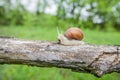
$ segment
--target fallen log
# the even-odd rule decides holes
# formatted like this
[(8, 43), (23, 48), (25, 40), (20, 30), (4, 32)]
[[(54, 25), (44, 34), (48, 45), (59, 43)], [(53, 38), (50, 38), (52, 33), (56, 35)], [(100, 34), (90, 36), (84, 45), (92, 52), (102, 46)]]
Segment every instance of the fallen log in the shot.
[(67, 46), (52, 42), (42, 41), (36, 41), (24, 40), (13, 38), (6, 38), (2, 37), (4, 38), (0, 38), (0, 64), (21, 64), (34, 66), (43, 67), (52, 67), (65, 68), (70, 69), (77, 72), (84, 72), (93, 74), (96, 76), (100, 77), (105, 74), (113, 72), (120, 72), (120, 46), (99, 45), (86, 44), (73, 46)]

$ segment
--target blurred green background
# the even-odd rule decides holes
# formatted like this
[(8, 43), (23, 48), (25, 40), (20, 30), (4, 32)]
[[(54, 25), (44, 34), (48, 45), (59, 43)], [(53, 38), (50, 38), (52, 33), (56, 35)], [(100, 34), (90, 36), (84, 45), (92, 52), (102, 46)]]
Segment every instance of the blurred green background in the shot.
[[(83, 40), (88, 43), (99, 45), (103, 44), (110, 45), (120, 45), (120, 1), (118, 0), (0, 0), (0, 35), (3, 36), (10, 36), (23, 39), (38, 40), (57, 41), (57, 33), (56, 28), (59, 27), (59, 29), (63, 32), (68, 28), (73, 26), (81, 28), (83, 31), (85, 36)], [(23, 65), (11, 65), (3, 64), (5, 65), (0, 65), (0, 80), (120, 80), (120, 74), (118, 73), (107, 74), (100, 78), (98, 78), (90, 74), (73, 72), (69, 69), (47, 68), (34, 67)]]

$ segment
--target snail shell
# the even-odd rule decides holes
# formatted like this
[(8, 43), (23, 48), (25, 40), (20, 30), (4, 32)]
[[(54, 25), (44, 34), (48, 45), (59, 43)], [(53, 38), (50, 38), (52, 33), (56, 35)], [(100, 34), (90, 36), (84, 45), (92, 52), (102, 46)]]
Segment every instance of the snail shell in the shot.
[(68, 38), (68, 39), (81, 40), (82, 40), (84, 35), (83, 34), (82, 30), (80, 28), (72, 27), (68, 29), (67, 30), (64, 35), (66, 35), (64, 36)]

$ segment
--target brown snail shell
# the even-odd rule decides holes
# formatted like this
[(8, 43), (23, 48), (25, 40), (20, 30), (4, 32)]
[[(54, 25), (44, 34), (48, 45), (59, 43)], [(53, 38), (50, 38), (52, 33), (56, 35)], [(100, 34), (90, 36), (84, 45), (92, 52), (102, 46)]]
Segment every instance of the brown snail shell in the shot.
[(83, 34), (82, 30), (80, 28), (72, 27), (68, 29), (67, 30), (64, 35), (66, 36), (64, 37), (67, 37), (69, 39), (82, 40), (84, 35)]

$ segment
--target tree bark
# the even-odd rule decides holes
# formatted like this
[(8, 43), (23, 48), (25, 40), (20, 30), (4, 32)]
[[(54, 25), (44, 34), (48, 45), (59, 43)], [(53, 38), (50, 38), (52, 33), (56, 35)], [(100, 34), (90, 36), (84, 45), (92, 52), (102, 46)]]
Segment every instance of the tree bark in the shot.
[(116, 72), (120, 72), (120, 46), (99, 45), (95, 45), (87, 44), (76, 46), (66, 46), (59, 44), (51, 42), (43, 41), (37, 41), (23, 40), (12, 38), (0, 38), (0, 64), (22, 64), (34, 66), (43, 67), (50, 67), (67, 68), (77, 72), (85, 72), (93, 74), (96, 76), (100, 77), (105, 74), (107, 73)]

